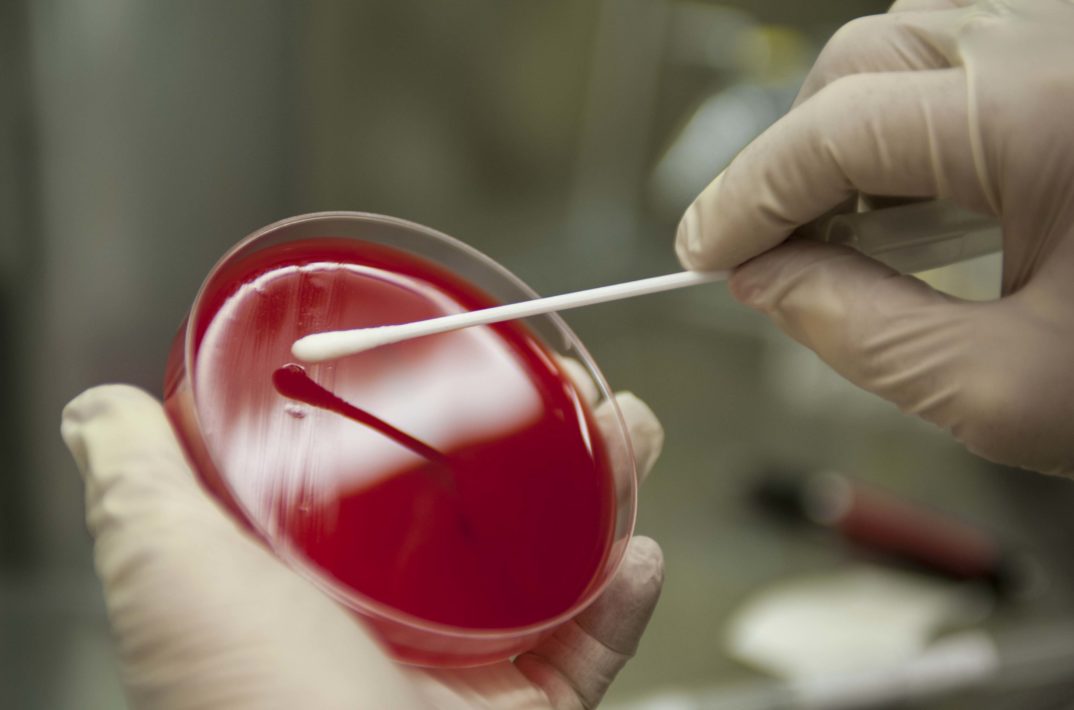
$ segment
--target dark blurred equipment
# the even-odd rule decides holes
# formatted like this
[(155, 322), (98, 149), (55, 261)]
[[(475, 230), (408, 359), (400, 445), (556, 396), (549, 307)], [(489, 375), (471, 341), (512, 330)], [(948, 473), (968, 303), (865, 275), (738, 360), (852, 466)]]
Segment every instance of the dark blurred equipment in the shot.
[(860, 549), (955, 579), (983, 582), (1003, 596), (1026, 591), (1037, 579), (1032, 575), (1035, 568), (1026, 555), (1005, 545), (992, 533), (964, 522), (949, 514), (906, 500), (880, 488), (837, 474), (794, 475), (784, 473), (761, 476), (754, 485), (750, 496), (761, 509), (786, 519), (808, 523), (824, 528)]

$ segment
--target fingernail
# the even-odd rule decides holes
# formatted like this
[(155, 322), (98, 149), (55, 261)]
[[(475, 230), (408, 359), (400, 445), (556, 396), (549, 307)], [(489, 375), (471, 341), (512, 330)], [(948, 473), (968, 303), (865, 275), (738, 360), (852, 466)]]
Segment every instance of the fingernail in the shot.
[(629, 544), (627, 554), (632, 562), (641, 569), (648, 570), (650, 574), (658, 583), (663, 581), (664, 571), (664, 559), (662, 551), (658, 543), (650, 537), (638, 535), (632, 538)]
[(683, 266), (689, 269), (698, 269), (713, 268), (717, 265), (712, 262), (719, 260), (713, 258), (713, 233), (703, 235), (702, 208), (711, 214), (719, 214), (718, 205), (724, 173), (720, 173), (704, 190), (687, 209), (679, 223), (676, 235), (676, 253)]
[(88, 459), (86, 447), (83, 435), (83, 424), (81, 414), (78, 410), (79, 400), (75, 399), (64, 408), (61, 419), (61, 437), (74, 459), (80, 471), (85, 472)]
[(757, 276), (754, 269), (737, 268), (733, 273), (728, 282), (728, 290), (735, 299), (744, 305), (756, 308), (760, 299), (764, 279)]
[(675, 247), (677, 256), (681, 264), (687, 269), (696, 268), (700, 247), (699, 220), (697, 214), (698, 209), (695, 202), (687, 210), (680, 221), (677, 229)]
[(636, 454), (644, 453), (644, 458), (636, 462), (640, 478), (644, 479), (652, 469), (662, 450), (665, 438), (664, 430), (658, 418), (647, 404), (630, 391), (616, 393), (616, 400), (630, 430), (629, 434)]
[(577, 359), (555, 353), (554, 357), (559, 366), (567, 375), (569, 380), (575, 387), (586, 403), (592, 404), (599, 399), (600, 393), (596, 383), (583, 364)]

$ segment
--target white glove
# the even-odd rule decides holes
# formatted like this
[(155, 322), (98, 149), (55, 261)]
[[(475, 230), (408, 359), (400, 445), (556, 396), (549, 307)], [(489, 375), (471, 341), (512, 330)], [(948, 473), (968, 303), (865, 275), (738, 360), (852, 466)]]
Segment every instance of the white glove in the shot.
[[(683, 264), (693, 268), (737, 268), (730, 285), (735, 297), (769, 315), (781, 329), (812, 349), (849, 380), (946, 429), (975, 452), (997, 461), (1055, 473), (1074, 473), (1074, 4), (1074, 0), (964, 1), (918, 0), (897, 3), (889, 14), (862, 18), (843, 27), (824, 49), (792, 110), (748, 147), (697, 198), (680, 223), (676, 246)], [(859, 192), (876, 195), (949, 198), (961, 206), (1000, 216), (1004, 233), (1003, 298), (993, 303), (965, 303), (846, 249), (785, 240), (790, 232)]]
[[(592, 606), (533, 650), (514, 660), (479, 668), (429, 671), (394, 665), (357, 619), (275, 558), (208, 498), (192, 474), (158, 402), (138, 389), (114, 385), (90, 389), (65, 408), (61, 431), (85, 478), (87, 517), (130, 701), (136, 708), (260, 708), (578, 708), (595, 706), (620, 668), (633, 654), (659, 594), (664, 570), (660, 550), (652, 540), (638, 537), (631, 542), (618, 577)], [(649, 469), (662, 445), (663, 431), (650, 410), (633, 395), (620, 395), (617, 400), (626, 419), (641, 472)], [(597, 423), (607, 422), (612, 410), (597, 408)]]

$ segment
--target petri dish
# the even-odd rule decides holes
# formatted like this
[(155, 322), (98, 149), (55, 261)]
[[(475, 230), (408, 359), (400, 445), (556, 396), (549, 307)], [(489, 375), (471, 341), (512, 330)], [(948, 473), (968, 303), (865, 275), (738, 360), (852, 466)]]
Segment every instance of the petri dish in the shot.
[[(165, 376), (165, 409), (193, 467), (209, 493), (280, 559), (360, 617), (397, 660), (423, 666), (469, 666), (502, 660), (525, 650), (587, 607), (614, 576), (633, 529), (636, 503), (636, 472), (626, 428), (605, 380), (580, 341), (556, 314), (407, 341), (331, 362), (306, 365), (290, 356), (290, 343), (311, 332), (404, 322), (536, 297), (535, 293), (501, 265), (456, 239), (412, 222), (368, 213), (332, 212), (299, 216), (267, 226), (242, 240), (215, 265), (205, 280), (173, 344)], [(598, 429), (592, 407), (602, 399), (613, 403)], [(592, 384), (575, 382), (568, 369), (583, 371)]]

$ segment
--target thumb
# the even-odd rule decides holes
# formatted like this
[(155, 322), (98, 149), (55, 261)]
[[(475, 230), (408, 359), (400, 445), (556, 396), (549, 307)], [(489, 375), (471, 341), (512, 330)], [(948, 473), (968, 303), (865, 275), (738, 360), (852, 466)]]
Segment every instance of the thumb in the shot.
[(1046, 470), (1050, 464), (1036, 460), (1027, 444), (1042, 425), (1038, 404), (1030, 394), (1042, 385), (1027, 379), (1038, 376), (1027, 361), (1027, 344), (1039, 341), (1029, 318), (1014, 297), (991, 303), (966, 302), (940, 293), (914, 277), (906, 276), (847, 248), (802, 241), (790, 241), (757, 257), (735, 270), (729, 285), (735, 298), (769, 316), (779, 328), (810, 349), (851, 382), (896, 404), (903, 411), (916, 414), (946, 430), (977, 453), (994, 460)]
[(227, 517), (202, 491), (185, 460), (159, 403), (142, 391), (126, 386), (103, 386), (85, 392), (64, 408), (61, 432), (83, 474), (86, 485), (87, 522), (95, 541), (95, 556), (132, 706), (154, 708), (412, 707), (418, 705), (411, 688), (355, 619), (300, 576), (292, 572)]

